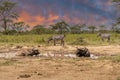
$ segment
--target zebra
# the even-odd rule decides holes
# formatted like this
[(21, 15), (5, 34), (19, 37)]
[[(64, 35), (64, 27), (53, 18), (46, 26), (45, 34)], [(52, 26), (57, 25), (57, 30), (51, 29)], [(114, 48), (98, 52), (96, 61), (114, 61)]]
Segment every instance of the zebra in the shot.
[(106, 38), (109, 43), (111, 35), (109, 34), (105, 34), (99, 33), (98, 32), (97, 37), (100, 37), (102, 40), (103, 42)]
[(60, 40), (61, 41), (61, 45), (65, 46), (64, 45), (64, 41), (65, 35), (56, 35), (49, 37), (47, 42), (49, 43), (47, 44), (51, 43), (49, 42), (53, 40), (54, 42), (54, 46), (56, 46), (56, 41)]

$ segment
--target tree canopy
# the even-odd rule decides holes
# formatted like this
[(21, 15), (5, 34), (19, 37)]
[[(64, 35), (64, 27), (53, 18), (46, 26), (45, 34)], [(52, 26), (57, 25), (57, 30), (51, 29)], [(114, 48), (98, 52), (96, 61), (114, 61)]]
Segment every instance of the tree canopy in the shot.
[(67, 26), (69, 26), (65, 21), (62, 21), (58, 22), (56, 24), (52, 25), (51, 26), (53, 30), (57, 30), (61, 35), (64, 31), (70, 31), (70, 28)]
[(5, 32), (6, 34), (8, 29), (8, 28), (10, 24), (12, 24), (14, 20), (18, 18), (18, 15), (16, 9), (15, 9), (17, 4), (14, 2), (12, 2), (8, 0), (1, 0), (0, 3), (0, 20), (2, 25), (1, 25)]

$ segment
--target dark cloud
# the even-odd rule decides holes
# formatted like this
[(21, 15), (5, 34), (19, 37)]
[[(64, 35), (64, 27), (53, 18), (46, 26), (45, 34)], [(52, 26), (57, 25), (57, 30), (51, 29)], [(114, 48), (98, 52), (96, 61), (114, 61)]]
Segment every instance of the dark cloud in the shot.
[[(111, 0), (13, 0), (19, 3), (19, 8), (18, 8), (20, 15), (22, 14), (21, 18), (26, 22), (28, 22), (28, 23), (32, 21), (34, 25), (35, 23), (39, 24), (46, 24), (46, 23), (50, 24), (60, 20), (61, 19), (63, 19), (70, 23), (74, 24), (75, 23), (79, 23), (94, 24), (99, 25), (105, 23), (110, 23), (114, 18), (114, 14)], [(31, 16), (31, 18), (27, 17), (28, 18), (31, 20), (26, 19), (28, 20), (24, 19), (25, 15), (26, 16)], [(42, 21), (39, 23), (39, 20), (44, 20)], [(40, 18), (42, 19), (37, 19)], [(37, 17), (39, 18), (36, 18)], [(75, 21), (72, 21), (73, 20)]]

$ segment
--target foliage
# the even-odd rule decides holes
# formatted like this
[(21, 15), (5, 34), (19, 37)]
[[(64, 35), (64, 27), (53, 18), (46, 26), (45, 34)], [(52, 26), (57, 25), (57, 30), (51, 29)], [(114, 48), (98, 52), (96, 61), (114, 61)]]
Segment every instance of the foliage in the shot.
[(15, 22), (13, 25), (12, 30), (14, 30), (18, 32), (23, 32), (28, 31), (29, 27), (29, 25), (27, 25), (23, 22)]
[(118, 18), (116, 23), (117, 24), (115, 25), (120, 24), (120, 18)]
[(87, 25), (84, 24), (78, 24), (70, 27), (71, 31), (71, 33), (76, 34), (78, 34), (83, 32), (82, 29), (83, 28)]
[(37, 25), (35, 26), (34, 26), (32, 30), (31, 29), (30, 33), (35, 34), (47, 34), (54, 33), (54, 31), (50, 30), (52, 29), (46, 28), (45, 27), (41, 25)]
[[(116, 31), (114, 31), (120, 33), (120, 28), (118, 27), (120, 24), (120, 15), (119, 17), (117, 16), (118, 17), (115, 24), (116, 28)], [(113, 0), (113, 2), (116, 2), (116, 7), (118, 10), (119, 13), (120, 7), (120, 0)], [(117, 25), (118, 25), (118, 26), (117, 27)]]
[(96, 27), (92, 25), (88, 27), (91, 32), (94, 33), (96, 28)]
[(70, 31), (70, 28), (68, 27), (69, 25), (64, 21), (59, 21), (61, 22), (57, 22), (57, 23), (53, 25), (49, 25), (53, 28), (51, 29), (59, 32), (58, 33), (62, 34), (67, 31)]
[[(119, 24), (120, 24), (120, 20), (117, 21), (117, 22), (112, 25), (112, 31), (118, 33), (120, 33), (120, 29)], [(118, 23), (118, 21), (119, 21), (119, 22)]]
[(1, 0), (0, 7), (0, 21), (1, 21), (3, 25), (2, 25), (5, 31), (5, 33), (7, 33), (8, 27), (9, 26), (11, 25), (11, 22), (12, 24), (14, 20), (18, 18), (18, 15), (15, 9), (16, 7), (16, 3), (12, 2), (8, 0), (3, 0), (2, 2)]

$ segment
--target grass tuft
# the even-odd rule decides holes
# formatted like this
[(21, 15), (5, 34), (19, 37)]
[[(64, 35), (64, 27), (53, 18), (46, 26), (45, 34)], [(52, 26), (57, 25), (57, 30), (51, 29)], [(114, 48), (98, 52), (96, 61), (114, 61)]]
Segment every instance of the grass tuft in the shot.
[(120, 55), (115, 55), (117, 56), (108, 56), (110, 57), (105, 56), (98, 59), (102, 60), (111, 60), (112, 62), (119, 63), (120, 61)]
[(14, 64), (16, 62), (12, 60), (4, 60), (6, 61), (1, 61), (0, 64), (0, 66), (9, 66)]

